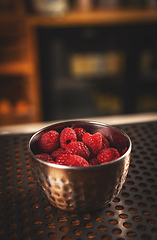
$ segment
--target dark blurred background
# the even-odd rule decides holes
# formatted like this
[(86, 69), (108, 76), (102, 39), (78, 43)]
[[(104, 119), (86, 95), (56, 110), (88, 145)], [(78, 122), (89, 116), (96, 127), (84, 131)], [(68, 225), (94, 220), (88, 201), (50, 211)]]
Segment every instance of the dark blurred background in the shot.
[(157, 106), (157, 0), (130, 0), (126, 1), (120, 0), (99, 0), (95, 1), (87, 0), (77, 0), (73, 1), (63, 0), (34, 0), (30, 1), (14, 0), (0, 0), (0, 125), (57, 120), (75, 118), (87, 118), (91, 117), (133, 113), (150, 112), (157, 112)]

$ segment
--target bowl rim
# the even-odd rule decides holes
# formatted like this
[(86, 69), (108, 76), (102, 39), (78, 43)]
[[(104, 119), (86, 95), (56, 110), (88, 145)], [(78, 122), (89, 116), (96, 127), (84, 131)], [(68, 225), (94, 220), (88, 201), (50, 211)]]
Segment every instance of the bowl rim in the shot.
[[(106, 166), (122, 160), (125, 156), (131, 154), (132, 144), (130, 137), (122, 130), (114, 126), (102, 122), (83, 120), (68, 120), (66, 121), (60, 121), (56, 122), (53, 124), (48, 125), (45, 127), (36, 131), (30, 138), (27, 147), (29, 153), (32, 158), (41, 163), (48, 166), (60, 169), (66, 169), (80, 170), (84, 170), (96, 168), (102, 168)], [(127, 138), (129, 145), (129, 146), (126, 152), (118, 158), (110, 162), (103, 164), (99, 165), (83, 166), (69, 166), (61, 165), (53, 163), (47, 162), (36, 157), (36, 156), (31, 149), (30, 145), (33, 138), (37, 135), (43, 131), (45, 131), (52, 126), (54, 126), (64, 124), (69, 124), (80, 123), (86, 123), (99, 125), (112, 128), (113, 129), (121, 133)]]

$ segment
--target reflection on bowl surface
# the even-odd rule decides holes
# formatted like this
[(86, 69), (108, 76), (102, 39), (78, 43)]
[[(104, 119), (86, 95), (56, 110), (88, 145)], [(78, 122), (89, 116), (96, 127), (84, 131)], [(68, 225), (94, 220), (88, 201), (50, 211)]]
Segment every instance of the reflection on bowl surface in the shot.
[[(66, 211), (75, 212), (82, 212), (93, 211), (103, 207), (113, 199), (114, 199), (121, 189), (125, 181), (129, 168), (131, 148), (131, 142), (127, 134), (118, 129), (106, 124), (96, 122), (82, 121), (68, 121), (51, 125), (39, 131), (32, 136), (28, 144), (28, 148), (30, 155), (32, 171), (35, 179), (42, 192), (46, 195), (50, 202), (52, 204), (57, 207)], [(127, 148), (127, 152), (119, 158), (111, 162), (105, 164), (86, 167), (74, 167), (59, 165), (42, 161), (35, 156), (39, 151), (38, 141), (41, 135), (46, 132), (54, 129), (60, 133), (65, 127), (80, 127), (91, 133), (99, 132), (107, 138), (111, 146), (117, 148), (121, 153), (123, 149)]]

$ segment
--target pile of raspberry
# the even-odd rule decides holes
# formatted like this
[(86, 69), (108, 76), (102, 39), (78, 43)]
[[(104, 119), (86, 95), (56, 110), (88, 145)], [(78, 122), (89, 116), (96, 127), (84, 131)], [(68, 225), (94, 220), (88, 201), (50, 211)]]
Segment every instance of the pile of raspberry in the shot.
[[(112, 161), (120, 157), (119, 151), (115, 148), (111, 147), (109, 142), (105, 136), (98, 132), (92, 134), (88, 132), (84, 129), (80, 127), (76, 128), (66, 127), (60, 133), (54, 130), (49, 131), (44, 133), (40, 138), (38, 142), (41, 153), (36, 155), (40, 159), (50, 163), (69, 166), (88, 166), (99, 165), (107, 163)], [(127, 150), (126, 148), (122, 154)]]

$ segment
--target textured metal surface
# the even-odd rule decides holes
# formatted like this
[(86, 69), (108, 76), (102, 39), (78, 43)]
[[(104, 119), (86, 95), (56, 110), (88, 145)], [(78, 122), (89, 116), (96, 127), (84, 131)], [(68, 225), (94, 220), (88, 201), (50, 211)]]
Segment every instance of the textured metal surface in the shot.
[[(80, 212), (94, 211), (103, 207), (113, 199), (120, 191), (125, 181), (129, 169), (131, 146), (131, 142), (128, 136), (121, 131), (109, 125), (95, 122), (83, 121), (67, 121), (51, 125), (39, 131), (32, 136), (29, 142), (30, 162), (32, 169), (33, 175), (43, 194), (45, 194), (53, 205), (63, 210), (77, 213)], [(127, 147), (127, 152), (117, 160), (112, 162), (97, 166), (85, 167), (72, 167), (59, 165), (48, 163), (37, 158), (35, 155), (41, 152), (38, 145), (38, 141), (43, 133), (51, 130), (55, 130), (60, 133), (66, 127), (83, 127), (87, 131), (94, 133), (95, 131), (100, 132), (108, 139), (112, 147), (116, 147), (120, 153)]]
[(31, 135), (20, 135), (0, 136), (0, 239), (5, 240), (15, 239), (22, 240), (46, 240), (50, 239), (63, 240), (84, 240), (88, 239), (113, 240), (132, 239), (153, 240), (157, 240), (157, 122), (146, 123), (118, 126), (129, 135), (133, 143), (133, 147), (130, 166), (126, 181), (121, 191), (117, 197), (103, 209), (98, 211), (81, 214), (75, 214), (62, 211), (48, 203), (47, 199), (41, 195), (37, 187), (34, 182), (29, 162), (29, 156), (27, 150), (27, 142)]

